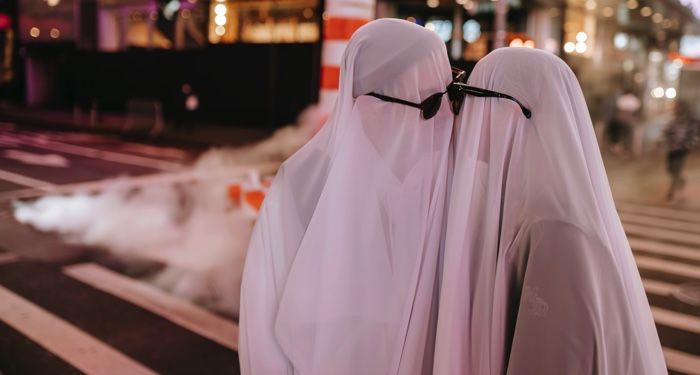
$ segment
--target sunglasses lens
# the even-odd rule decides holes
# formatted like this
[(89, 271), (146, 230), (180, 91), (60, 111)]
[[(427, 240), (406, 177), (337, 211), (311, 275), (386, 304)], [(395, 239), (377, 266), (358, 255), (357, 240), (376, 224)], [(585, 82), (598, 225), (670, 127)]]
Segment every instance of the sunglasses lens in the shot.
[(441, 104), (442, 93), (439, 93), (432, 95), (425, 100), (421, 104), (422, 110), (422, 114), (424, 119), (429, 119), (435, 116), (439, 109)]

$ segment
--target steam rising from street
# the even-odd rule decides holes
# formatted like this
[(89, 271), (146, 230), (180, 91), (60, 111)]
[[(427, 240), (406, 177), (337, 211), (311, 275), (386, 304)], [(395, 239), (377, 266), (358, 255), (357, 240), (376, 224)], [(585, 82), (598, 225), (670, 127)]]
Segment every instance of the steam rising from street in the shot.
[[(322, 120), (314, 107), (301, 114), (296, 124), (280, 129), (269, 138), (257, 144), (236, 149), (215, 149), (205, 152), (190, 169), (147, 184), (136, 184), (129, 178), (114, 179), (97, 193), (83, 192), (70, 195), (46, 196), (31, 202), (16, 201), (14, 215), (16, 220), (42, 231), (60, 233), (65, 241), (106, 250), (124, 259), (146, 259), (161, 262), (165, 266), (147, 280), (176, 295), (234, 316), (238, 315), (240, 282), (245, 253), (256, 214), (256, 208), (244, 198), (246, 192), (265, 190), (262, 176), (273, 173), (282, 161), (288, 157), (312, 137)], [(238, 197), (230, 196), (231, 185), (241, 192)]]

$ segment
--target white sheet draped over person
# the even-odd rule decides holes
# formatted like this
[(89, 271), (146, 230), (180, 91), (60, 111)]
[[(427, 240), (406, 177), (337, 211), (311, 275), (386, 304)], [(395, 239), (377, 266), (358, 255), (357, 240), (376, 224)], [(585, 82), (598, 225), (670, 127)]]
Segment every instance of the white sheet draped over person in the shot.
[(426, 121), (419, 109), (363, 95), (372, 92), (419, 103), (430, 95), (444, 91), (452, 78), (445, 45), (432, 31), (402, 20), (379, 19), (362, 27), (352, 36), (342, 59), (340, 93), (330, 120), (312, 140), (283, 164), (266, 198), (251, 239), (244, 271), (241, 302), (239, 352), (242, 374), (322, 374), (345, 375), (428, 374), (432, 371), (433, 340), (436, 323), (438, 260), (448, 174), (448, 158), (453, 119), (446, 94), (437, 115)]
[(467, 97), (455, 126), (455, 163), (448, 206), (443, 272), (440, 292), (439, 321), (436, 341), (434, 374), (528, 374), (539, 375), (580, 374), (637, 375), (666, 373), (665, 363), (651, 313), (633, 257), (617, 214), (585, 101), (575, 76), (565, 63), (551, 53), (523, 48), (504, 48), (492, 52), (478, 63), (467, 84), (512, 95), (532, 111), (532, 119), (527, 119), (515, 103), (509, 100)]

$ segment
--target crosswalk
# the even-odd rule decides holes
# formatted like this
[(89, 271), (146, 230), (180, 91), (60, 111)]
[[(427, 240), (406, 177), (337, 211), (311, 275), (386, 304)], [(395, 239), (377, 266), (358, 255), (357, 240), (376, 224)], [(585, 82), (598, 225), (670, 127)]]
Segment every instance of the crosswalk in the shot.
[[(639, 269), (657, 327), (670, 374), (700, 374), (700, 213), (618, 201), (617, 207)], [(691, 288), (693, 298), (684, 302), (675, 297), (684, 288)]]
[[(144, 282), (127, 277), (95, 263), (81, 263), (62, 266), (27, 262), (15, 257), (5, 256), (6, 260), (0, 267), (0, 373), (4, 375), (36, 373), (130, 374), (238, 374), (237, 342), (238, 326), (235, 322), (168, 294)], [(34, 347), (22, 348), (15, 341), (9, 345), (2, 343), (4, 336), (20, 336), (33, 343)], [(22, 361), (21, 356), (27, 357), (27, 352), (39, 359)], [(50, 364), (43, 361), (48, 355), (54, 363)]]
[[(52, 374), (75, 373), (106, 374), (199, 373), (238, 374), (237, 344), (238, 328), (236, 322), (174, 297), (147, 284), (91, 262), (57, 265), (25, 261), (8, 252), (0, 252), (0, 337), (13, 337), (22, 343), (9, 347), (0, 343), (0, 373), (5, 374), (43, 373), (49, 367)], [(700, 374), (700, 213), (618, 201), (618, 209), (647, 293), (670, 374)], [(689, 298), (678, 298), (682, 291)]]

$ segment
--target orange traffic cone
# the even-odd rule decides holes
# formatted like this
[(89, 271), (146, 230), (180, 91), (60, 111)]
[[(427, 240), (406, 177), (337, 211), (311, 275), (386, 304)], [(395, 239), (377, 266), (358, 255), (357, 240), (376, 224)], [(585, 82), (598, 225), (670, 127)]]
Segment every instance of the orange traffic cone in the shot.
[(232, 203), (239, 205), (241, 201), (241, 186), (238, 184), (232, 184), (228, 186), (228, 196)]
[(245, 200), (257, 213), (261, 206), (265, 196), (264, 192), (260, 190), (253, 190), (245, 192)]

